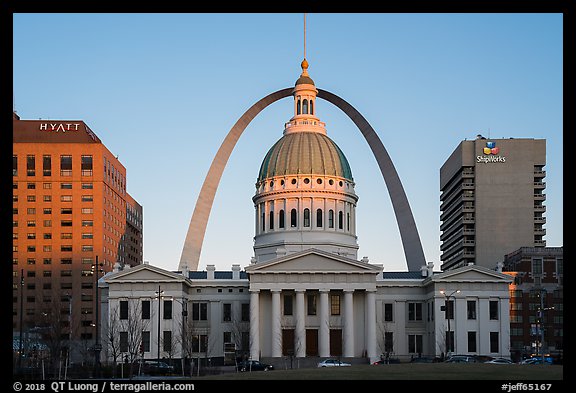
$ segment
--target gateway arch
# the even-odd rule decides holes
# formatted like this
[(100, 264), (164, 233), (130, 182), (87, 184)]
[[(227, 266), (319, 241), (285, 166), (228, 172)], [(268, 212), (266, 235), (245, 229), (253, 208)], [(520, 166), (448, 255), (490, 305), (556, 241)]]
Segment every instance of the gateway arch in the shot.
[[(207, 174), (199, 194), (188, 229), (179, 264), (179, 270), (197, 270), (206, 229), (214, 198), (222, 175), (228, 160), (238, 140), (250, 122), (264, 109), (271, 104), (281, 99), (292, 95), (294, 87), (279, 90), (261, 99), (252, 106), (242, 115), (229, 132), (216, 154)], [(325, 90), (318, 89), (317, 97), (327, 100), (345, 113), (359, 129), (369, 145), (375, 157), (387, 187), (390, 196), (400, 233), (407, 265), (409, 271), (419, 271), (426, 263), (420, 239), (406, 194), (391, 159), (378, 135), (362, 115), (350, 104), (338, 96)]]

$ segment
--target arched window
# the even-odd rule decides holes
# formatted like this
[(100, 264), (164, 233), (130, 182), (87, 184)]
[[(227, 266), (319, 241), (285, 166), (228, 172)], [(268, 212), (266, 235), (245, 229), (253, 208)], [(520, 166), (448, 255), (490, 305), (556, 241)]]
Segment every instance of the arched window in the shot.
[(340, 211), (338, 213), (338, 227), (339, 229), (343, 229), (343, 213), (344, 212)]
[(303, 101), (302, 109), (302, 113), (304, 114), (308, 114), (308, 101), (309, 100), (305, 99)]
[(299, 98), (297, 101), (297, 115), (300, 115), (301, 113), (301, 102)]
[(296, 227), (297, 225), (297, 213), (296, 209), (292, 209), (291, 212), (291, 227)]
[(307, 207), (305, 210), (304, 208), (304, 227), (310, 227), (310, 211)]
[(347, 231), (350, 231), (350, 213), (347, 213)]
[(313, 100), (310, 100), (310, 114), (313, 115), (314, 113), (314, 104)]
[(323, 227), (323, 213), (321, 209), (317, 209), (316, 214), (316, 227)]
[(280, 210), (279, 213), (279, 228), (284, 228), (285, 226), (285, 219), (284, 210)]
[(266, 232), (265, 231), (265, 212), (262, 212), (261, 215), (261, 223), (262, 233)]
[(274, 229), (274, 211), (270, 211), (269, 214), (269, 227), (271, 230)]
[(329, 215), (328, 219), (329, 223), (329, 228), (334, 228), (334, 212), (331, 208), (329, 211)]

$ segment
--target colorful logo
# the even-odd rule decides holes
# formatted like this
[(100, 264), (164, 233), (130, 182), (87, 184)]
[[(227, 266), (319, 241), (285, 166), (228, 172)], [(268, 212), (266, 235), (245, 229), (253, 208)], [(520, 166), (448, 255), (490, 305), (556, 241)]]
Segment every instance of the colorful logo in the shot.
[(486, 142), (486, 147), (483, 148), (483, 153), (486, 155), (497, 155), (499, 152), (499, 148), (497, 147), (496, 146), (495, 142)]

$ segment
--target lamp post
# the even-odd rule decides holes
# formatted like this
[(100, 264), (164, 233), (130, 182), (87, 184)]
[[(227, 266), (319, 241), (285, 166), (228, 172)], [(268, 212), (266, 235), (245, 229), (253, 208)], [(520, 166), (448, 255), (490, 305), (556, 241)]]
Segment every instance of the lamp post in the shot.
[(182, 306), (182, 310), (181, 315), (182, 313), (181, 326), (181, 344), (182, 366), (182, 374), (184, 377), (185, 369), (185, 355), (187, 348), (187, 334), (186, 330), (187, 322), (187, 301), (183, 296), (182, 301), (175, 298), (171, 298), (171, 300), (175, 301)]
[(94, 376), (99, 378), (100, 370), (100, 353), (102, 348), (99, 339), (99, 327), (100, 323), (99, 318), (99, 301), (98, 286), (99, 272), (102, 271), (103, 263), (98, 263), (98, 255), (95, 258), (95, 263), (92, 267), (92, 271), (95, 278), (95, 297), (94, 301), (95, 305), (95, 337), (94, 354), (95, 358), (94, 371)]
[(158, 324), (157, 331), (158, 329), (157, 336), (157, 349), (158, 361), (160, 361), (160, 339), (161, 319), (161, 302), (162, 294), (165, 292), (162, 290), (160, 284), (158, 287), (158, 291), (155, 292), (158, 298)]
[[(540, 305), (537, 312), (538, 318), (538, 325), (540, 336), (540, 352), (542, 364), (545, 364), (544, 341), (544, 327), (543, 329), (544, 321), (543, 322), (544, 315), (544, 311), (553, 310), (555, 307), (544, 307), (543, 293), (542, 289), (539, 294), (540, 300)], [(538, 346), (537, 349), (538, 351)]]
[(447, 356), (450, 351), (452, 347), (451, 333), (450, 320), (454, 315), (454, 308), (452, 308), (452, 311), (449, 316), (448, 310), (449, 312), (449, 302), (451, 297), (455, 300), (454, 294), (462, 292), (459, 290), (455, 290), (451, 293), (448, 296), (444, 290), (439, 291), (445, 298), (445, 315), (447, 319), (448, 323), (447, 346)]

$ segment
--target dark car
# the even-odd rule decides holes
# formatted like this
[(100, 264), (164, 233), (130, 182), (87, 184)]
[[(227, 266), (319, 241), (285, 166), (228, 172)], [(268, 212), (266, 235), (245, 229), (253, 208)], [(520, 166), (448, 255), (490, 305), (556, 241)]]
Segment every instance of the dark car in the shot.
[(370, 364), (375, 365), (380, 365), (395, 364), (399, 364), (400, 362), (401, 361), (397, 358), (390, 358), (386, 359), (381, 359)]
[(161, 361), (156, 361), (146, 360), (141, 363), (141, 373), (149, 375), (166, 375), (170, 374), (174, 372), (174, 367), (166, 363)]
[(448, 358), (445, 362), (450, 363), (476, 363), (477, 361), (476, 357), (469, 355), (453, 355)]
[(421, 357), (416, 357), (411, 359), (411, 363), (435, 363), (440, 362), (440, 358), (435, 357), (431, 357), (423, 356)]
[(237, 371), (241, 372), (258, 371), (267, 371), (274, 370), (274, 367), (272, 365), (259, 362), (260, 361), (252, 360), (247, 360), (241, 362), (237, 364)]

